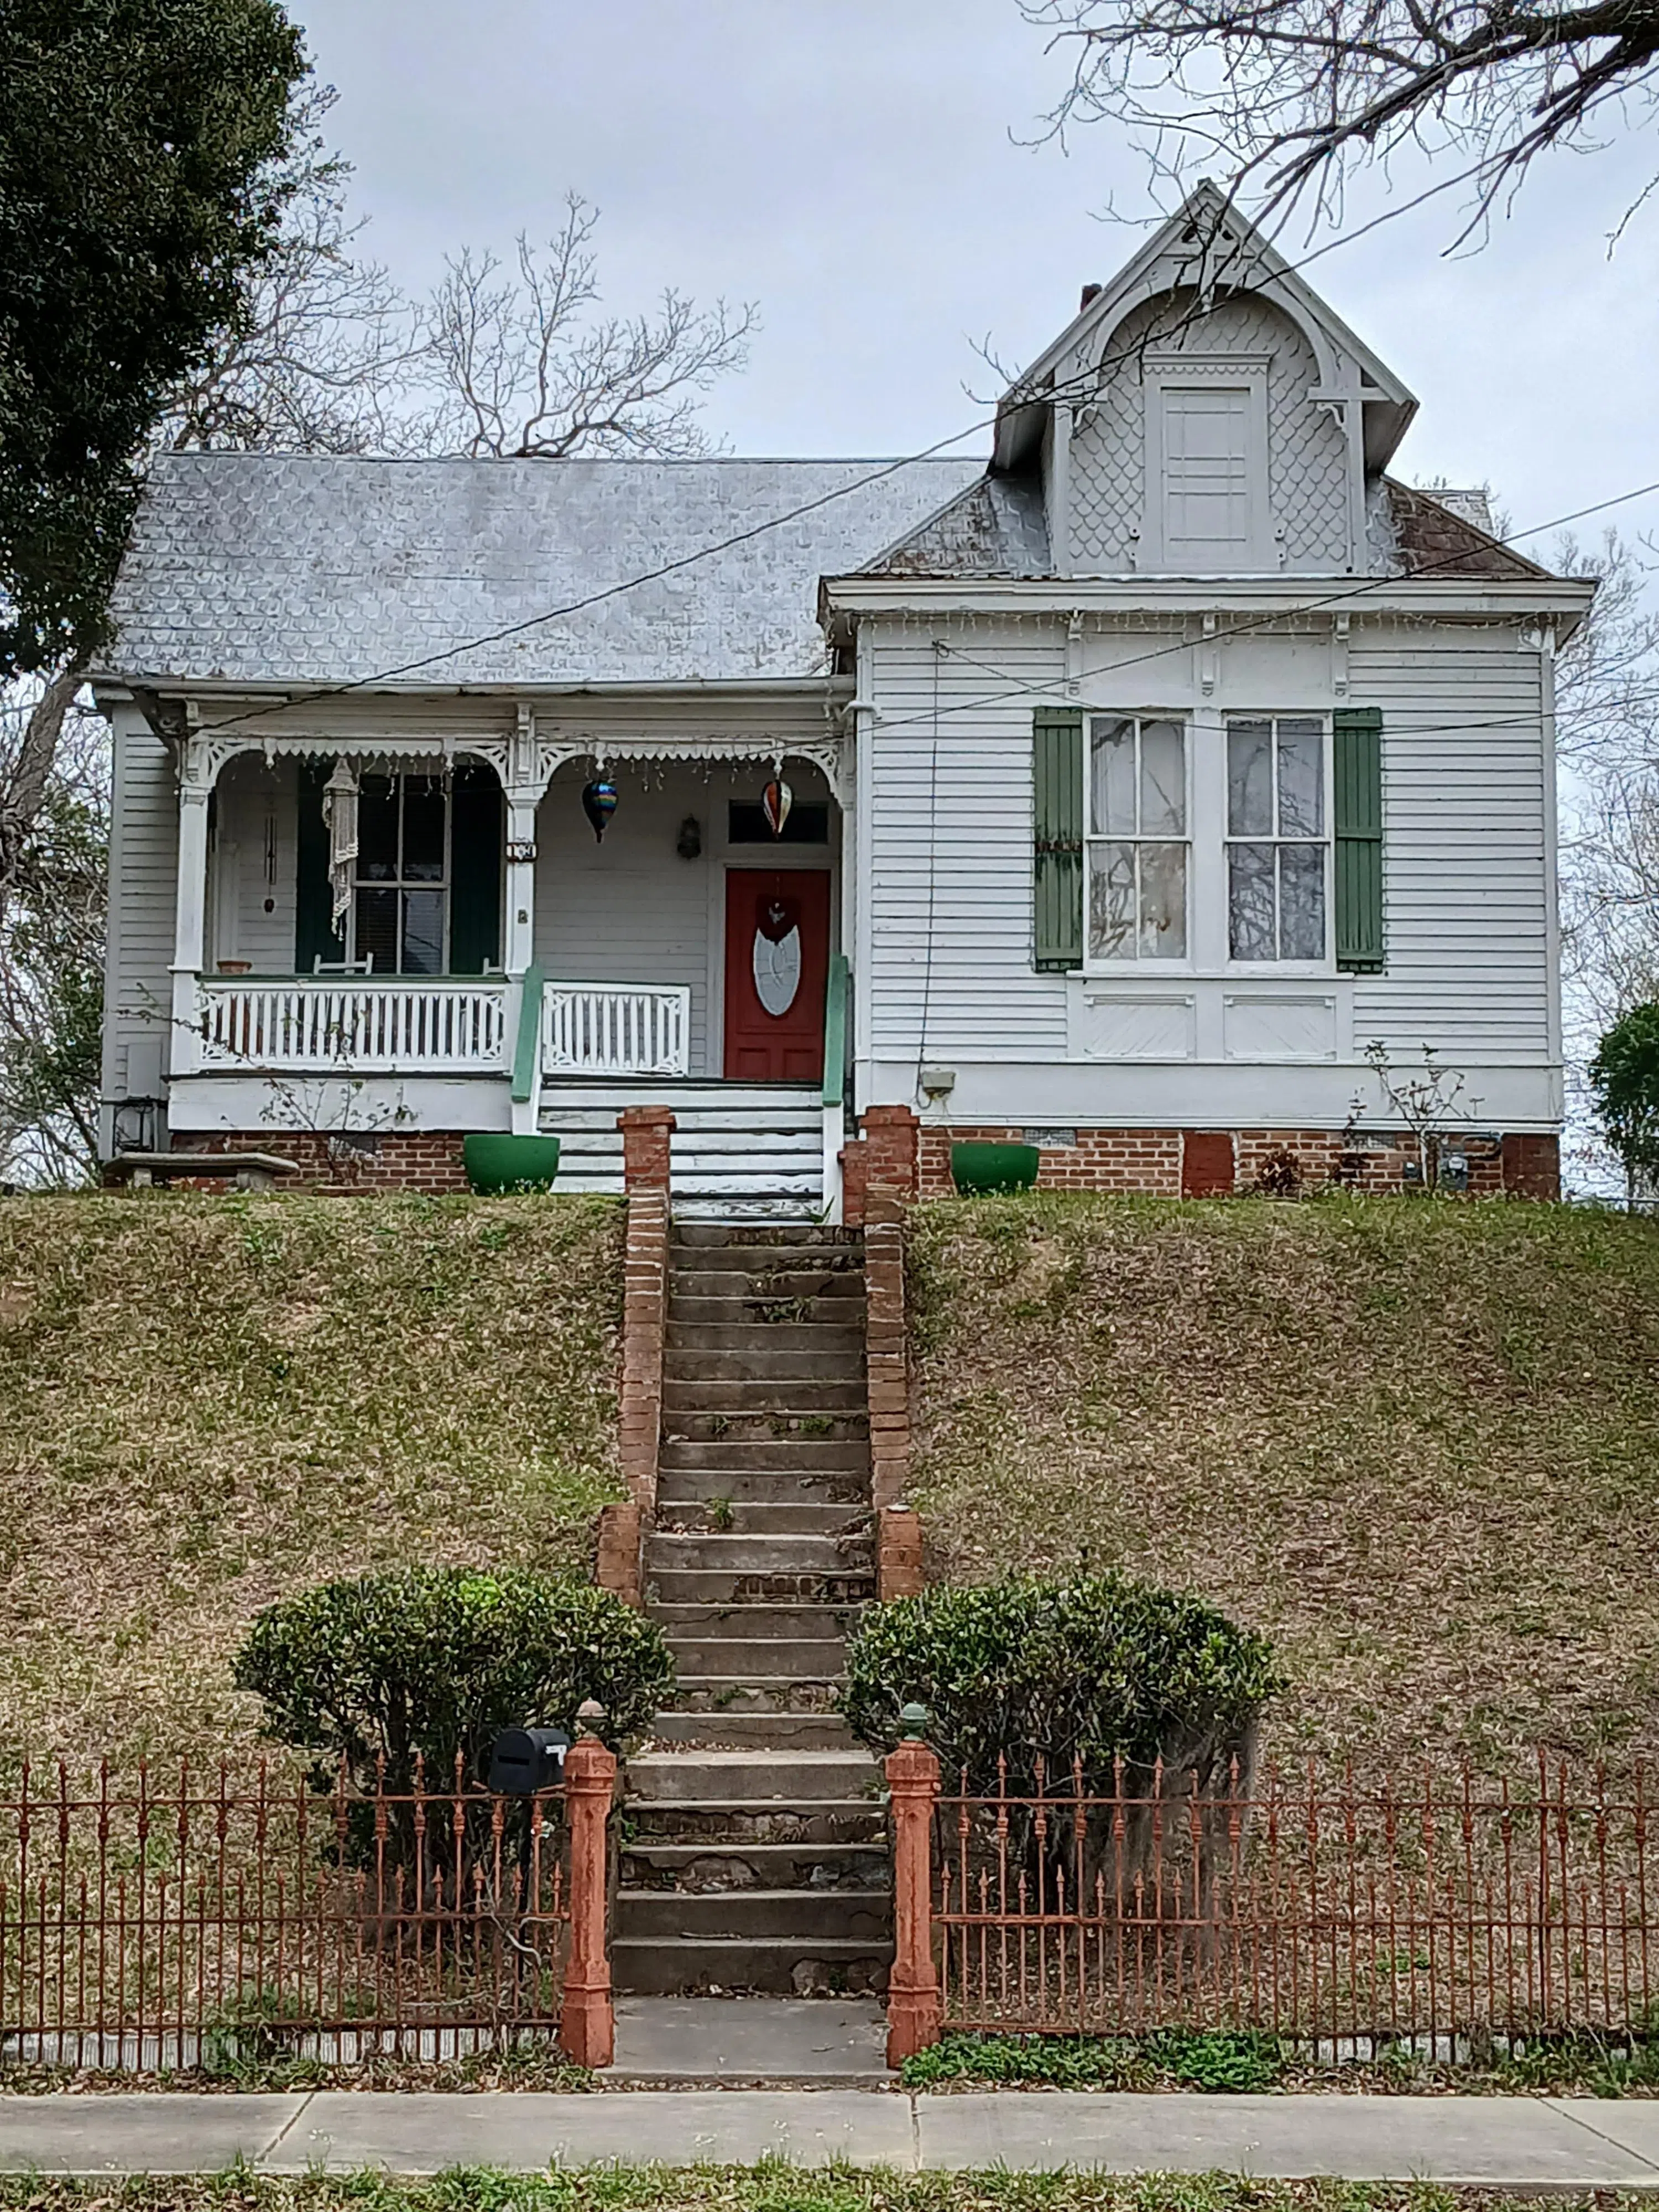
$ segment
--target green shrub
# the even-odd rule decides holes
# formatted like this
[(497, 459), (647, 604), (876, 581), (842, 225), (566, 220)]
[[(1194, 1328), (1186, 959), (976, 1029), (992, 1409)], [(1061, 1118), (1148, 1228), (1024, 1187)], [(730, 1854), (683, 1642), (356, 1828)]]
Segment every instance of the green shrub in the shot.
[(515, 1723), (574, 1727), (578, 1706), (591, 1698), (605, 1708), (601, 1733), (614, 1747), (647, 1725), (672, 1682), (672, 1662), (659, 1630), (630, 1606), (594, 1586), (532, 1572), (417, 1567), (326, 1583), (267, 1607), (258, 1618), (232, 1664), (234, 1683), (263, 1699), (266, 1735), (319, 1756), (319, 1785), (330, 1784), (342, 1758), (359, 1788), (371, 1788), (382, 1756), (389, 1790), (408, 1790), (419, 1753), (431, 1787), (447, 1787), (458, 1752), (469, 1781), (483, 1779), (491, 1743), (500, 1729)]
[(927, 1708), (927, 1739), (939, 1755), (949, 1788), (964, 1771), (972, 1793), (996, 1789), (999, 1753), (1006, 1755), (1010, 1790), (1031, 1790), (1040, 1754), (1052, 1789), (1069, 1789), (1074, 1757), (1092, 1790), (1109, 1789), (1115, 1759), (1144, 1768), (1156, 1759), (1201, 1772), (1246, 1743), (1261, 1706), (1282, 1686), (1267, 1638), (1240, 1628), (1203, 1601), (1108, 1573), (1057, 1583), (1028, 1578), (969, 1588), (942, 1588), (866, 1611), (849, 1644), (842, 1709), (855, 1733), (875, 1749), (889, 1750), (900, 1738), (899, 1710), (912, 1700)]

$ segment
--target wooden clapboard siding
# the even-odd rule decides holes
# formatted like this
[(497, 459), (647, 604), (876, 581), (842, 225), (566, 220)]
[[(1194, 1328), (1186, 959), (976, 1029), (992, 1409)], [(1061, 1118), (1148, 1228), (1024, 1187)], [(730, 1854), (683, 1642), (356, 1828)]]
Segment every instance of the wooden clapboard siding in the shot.
[(1376, 1036), (1404, 1053), (1430, 1043), (1446, 1057), (1491, 1063), (1538, 1062), (1548, 1060), (1552, 921), (1545, 862), (1547, 802), (1540, 659), (1512, 628), (1408, 629), (1381, 623), (1358, 628), (1350, 654), (1350, 696), (1382, 709), (1385, 809), (1384, 882), (1387, 973), (1356, 980), (1355, 1039)]
[(128, 1071), (132, 1048), (144, 1040), (159, 1043), (166, 1066), (174, 930), (178, 811), (176, 782), (169, 755), (136, 709), (121, 707), (114, 714), (113, 739), (110, 922), (106, 967), (107, 1002), (104, 1081), (106, 1097), (130, 1096)]
[(1031, 964), (1031, 698), (988, 698), (1024, 684), (1061, 683), (1064, 674), (1064, 628), (1010, 623), (998, 629), (965, 625), (946, 633), (961, 653), (937, 656), (927, 635), (895, 625), (870, 639), (867, 680), (880, 708), (871, 738), (872, 804), (865, 866), (871, 910), (870, 1037), (860, 1051), (877, 1059), (915, 1058), (924, 1048), (929, 1059), (1062, 1060), (1067, 1045), (1065, 977), (1034, 974)]

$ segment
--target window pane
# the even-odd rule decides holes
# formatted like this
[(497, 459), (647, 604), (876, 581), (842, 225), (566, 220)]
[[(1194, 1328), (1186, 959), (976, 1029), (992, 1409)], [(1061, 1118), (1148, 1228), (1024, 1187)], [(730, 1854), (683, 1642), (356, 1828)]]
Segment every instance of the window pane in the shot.
[(359, 804), (359, 850), (356, 868), (357, 880), (364, 882), (394, 881), (397, 870), (397, 791), (394, 781), (384, 775), (366, 775), (361, 780)]
[(1180, 836), (1185, 830), (1184, 734), (1182, 724), (1171, 721), (1147, 720), (1141, 727), (1140, 831), (1144, 836)]
[(1133, 847), (1127, 843), (1091, 844), (1090, 864), (1089, 938), (1091, 956), (1097, 959), (1135, 957), (1136, 908)]
[(1180, 959), (1186, 956), (1186, 848), (1181, 844), (1147, 843), (1139, 847), (1141, 878), (1139, 952), (1142, 958)]
[(1322, 834), (1322, 780), (1323, 728), (1316, 719), (1282, 717), (1278, 723), (1279, 834), (1287, 836), (1317, 836)]
[(441, 882), (444, 873), (446, 798), (441, 779), (410, 776), (404, 779), (403, 876), (404, 881)]
[(1286, 960), (1320, 961), (1325, 954), (1324, 849), (1322, 846), (1285, 844), (1279, 848), (1280, 876), (1280, 957)]
[(359, 890), (356, 900), (356, 957), (359, 961), (372, 956), (375, 973), (396, 972), (398, 965), (398, 894), (392, 890)]
[(1136, 830), (1135, 802), (1134, 721), (1131, 719), (1097, 718), (1091, 723), (1091, 827), (1097, 833), (1133, 836)]
[(416, 890), (404, 893), (403, 973), (418, 975), (437, 975), (443, 972), (444, 893), (440, 890)]
[(1272, 845), (1232, 845), (1229, 848), (1231, 957), (1242, 960), (1270, 960), (1275, 957), (1274, 848)]
[(1229, 833), (1235, 836), (1271, 836), (1274, 830), (1272, 781), (1272, 723), (1265, 719), (1228, 722)]

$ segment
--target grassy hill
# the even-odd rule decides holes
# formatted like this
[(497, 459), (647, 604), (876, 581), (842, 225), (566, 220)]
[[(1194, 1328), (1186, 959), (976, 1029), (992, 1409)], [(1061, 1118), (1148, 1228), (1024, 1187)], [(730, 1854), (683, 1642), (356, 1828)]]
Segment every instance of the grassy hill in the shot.
[(1273, 1714), (1267, 1750), (1401, 1765), (1449, 1748), (1502, 1764), (1541, 1741), (1575, 1756), (1659, 1752), (1659, 1224), (1552, 1206), (1388, 1199), (1193, 1203), (1038, 1197), (933, 1205), (915, 1216), (911, 1258), (922, 1417), (915, 1495), (944, 1567), (959, 1580), (1091, 1560), (1198, 1590), (1274, 1637), (1295, 1686)]
[(18, 1198), (0, 1202), (0, 1779), (23, 1753), (211, 1758), (252, 1740), (253, 1705), (228, 1689), (225, 1662), (252, 1613), (272, 1598), (325, 1577), (408, 1561), (586, 1566), (589, 1522), (614, 1484), (614, 1376), (621, 1303), (621, 1207), (600, 1200), (165, 1196)]

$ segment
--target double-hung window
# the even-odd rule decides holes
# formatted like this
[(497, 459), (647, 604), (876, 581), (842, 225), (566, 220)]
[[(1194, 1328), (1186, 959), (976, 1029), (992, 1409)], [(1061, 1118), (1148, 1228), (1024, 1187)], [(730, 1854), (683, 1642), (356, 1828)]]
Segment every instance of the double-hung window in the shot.
[(1325, 725), (1320, 715), (1231, 717), (1226, 726), (1229, 954), (1235, 961), (1322, 963), (1327, 957), (1328, 850), (1325, 796)]
[(1176, 719), (1127, 715), (1092, 717), (1089, 725), (1087, 876), (1087, 945), (1089, 959), (1098, 962), (1182, 960), (1188, 957), (1188, 829), (1186, 726)]
[(364, 775), (360, 788), (359, 833), (350, 955), (360, 961), (372, 956), (374, 972), (434, 975), (446, 973), (450, 860), (449, 801), (445, 780), (439, 775)]

